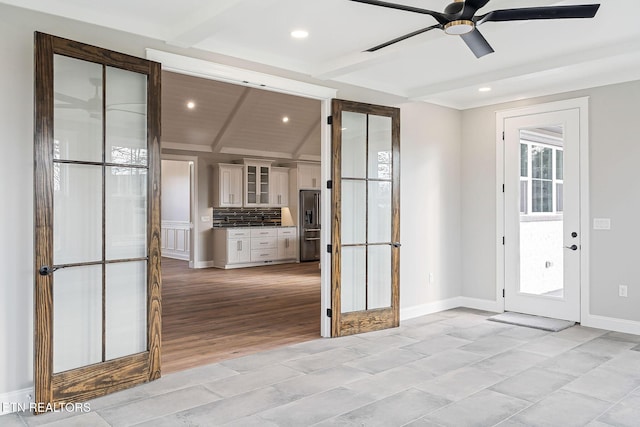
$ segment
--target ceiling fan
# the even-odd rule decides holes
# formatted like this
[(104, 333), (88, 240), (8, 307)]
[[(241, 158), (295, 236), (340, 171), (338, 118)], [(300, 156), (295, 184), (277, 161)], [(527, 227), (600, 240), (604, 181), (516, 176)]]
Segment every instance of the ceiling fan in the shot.
[(478, 26), (486, 22), (495, 22), (529, 20), (581, 18), (593, 18), (601, 4), (594, 4), (567, 6), (550, 6), (495, 10), (481, 15), (477, 15), (478, 10), (484, 7), (491, 0), (455, 0), (446, 7), (443, 13), (411, 6), (375, 0), (350, 0), (355, 2), (433, 16), (437, 22), (437, 24), (414, 31), (368, 49), (367, 52), (373, 52), (393, 44), (434, 29), (439, 29), (450, 35), (459, 35), (478, 59), (495, 51), (478, 30)]

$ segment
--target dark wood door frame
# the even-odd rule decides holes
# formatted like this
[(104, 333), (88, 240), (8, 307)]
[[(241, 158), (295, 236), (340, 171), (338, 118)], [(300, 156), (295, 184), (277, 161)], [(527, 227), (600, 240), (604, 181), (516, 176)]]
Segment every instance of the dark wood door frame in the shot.
[[(34, 371), (35, 400), (42, 412), (63, 403), (83, 401), (159, 378), (161, 374), (160, 362), (161, 340), (160, 207), (160, 64), (154, 62), (70, 40), (36, 32), (35, 41), (34, 158), (35, 285), (34, 298)], [(53, 94), (54, 54), (62, 55), (147, 75), (147, 147), (148, 153), (147, 204), (147, 257), (143, 258), (147, 260), (147, 351), (87, 366), (60, 373), (53, 373), (53, 273), (39, 274), (41, 266), (53, 266), (53, 164), (54, 98)]]

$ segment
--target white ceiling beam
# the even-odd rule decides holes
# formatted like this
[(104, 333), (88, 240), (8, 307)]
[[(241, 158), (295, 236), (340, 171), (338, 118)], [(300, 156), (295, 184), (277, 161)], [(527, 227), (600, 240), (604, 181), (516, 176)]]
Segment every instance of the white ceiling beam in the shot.
[(254, 102), (262, 96), (264, 92), (257, 90), (253, 90), (249, 87), (245, 87), (226, 119), (223, 125), (211, 144), (211, 149), (213, 153), (219, 153), (223, 145), (224, 139), (234, 128), (238, 126), (236, 120), (243, 107), (247, 105), (247, 99), (251, 97)]
[(417, 46), (425, 46), (426, 41), (424, 37), (415, 37), (374, 52), (358, 52), (342, 56), (329, 61), (325, 61), (320, 64), (316, 64), (314, 68), (317, 72), (312, 74), (312, 77), (322, 80), (331, 80), (342, 76), (348, 74), (362, 70), (375, 65), (392, 61), (396, 57), (406, 53), (407, 50)]
[(565, 67), (615, 56), (640, 51), (640, 40), (632, 39), (626, 41), (594, 47), (590, 49), (548, 58), (543, 58), (513, 67), (495, 70), (486, 73), (469, 75), (461, 78), (411, 89), (407, 95), (412, 100), (422, 100), (431, 96), (457, 89), (471, 87), (518, 77), (520, 78)]
[(215, 31), (216, 24), (225, 12), (237, 6), (245, 0), (216, 0), (208, 2), (206, 7), (199, 8), (193, 11), (186, 17), (182, 19), (171, 29), (167, 39), (167, 44), (183, 47), (191, 47), (210, 37)]
[(320, 142), (320, 123), (321, 121), (319, 117), (309, 128), (294, 150), (292, 157), (294, 159), (299, 159), (301, 154), (302, 150), (312, 136), (317, 133), (318, 137), (318, 142)]

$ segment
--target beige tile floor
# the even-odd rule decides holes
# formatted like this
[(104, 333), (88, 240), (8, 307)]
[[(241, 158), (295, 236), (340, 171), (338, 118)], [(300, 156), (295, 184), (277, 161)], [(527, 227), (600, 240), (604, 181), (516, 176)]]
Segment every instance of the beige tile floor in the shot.
[(335, 339), (320, 339), (168, 375), (152, 383), (90, 401), (91, 411), (83, 414), (11, 414), (0, 417), (0, 426), (220, 426), (440, 426), (593, 426), (640, 426), (640, 336), (617, 333), (577, 326), (555, 333), (486, 321), (490, 313), (464, 309), (456, 309), (403, 322), (401, 328)]

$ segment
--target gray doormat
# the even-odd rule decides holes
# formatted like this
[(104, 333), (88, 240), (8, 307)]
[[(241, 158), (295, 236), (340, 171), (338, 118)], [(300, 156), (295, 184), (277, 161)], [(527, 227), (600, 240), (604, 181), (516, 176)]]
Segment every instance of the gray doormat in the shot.
[(575, 325), (575, 322), (538, 316), (512, 312), (505, 312), (488, 318), (488, 320), (503, 323), (527, 327), (549, 331), (557, 332)]

